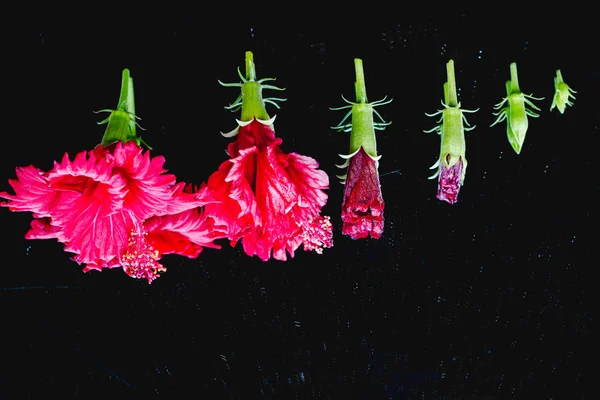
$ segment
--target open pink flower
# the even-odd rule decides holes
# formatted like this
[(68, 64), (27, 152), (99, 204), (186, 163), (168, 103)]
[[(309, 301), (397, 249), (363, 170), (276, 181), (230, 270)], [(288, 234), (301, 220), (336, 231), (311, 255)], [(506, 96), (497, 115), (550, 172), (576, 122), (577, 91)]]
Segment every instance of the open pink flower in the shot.
[(42, 171), (33, 166), (17, 168), (17, 179), (9, 181), (15, 192), (15, 196), (2, 191), (1, 196), (9, 201), (1, 204), (13, 211), (30, 211), (34, 217), (26, 239), (44, 239), (55, 238), (65, 245), (65, 251), (75, 254), (73, 259), (80, 264), (85, 264), (84, 271), (122, 266), (131, 277), (146, 278), (150, 283), (165, 269), (159, 262), (161, 254), (174, 253), (196, 258), (202, 248), (197, 242), (214, 248), (206, 228), (212, 224), (196, 208), (203, 206), (208, 201), (206, 189), (201, 192), (183, 192), (183, 183), (177, 184), (174, 175), (165, 173), (163, 166), (165, 159), (160, 156), (151, 158), (148, 151), (143, 151), (133, 140), (125, 143), (120, 142), (106, 147), (100, 145), (88, 152), (80, 152), (71, 161), (66, 153), (61, 162), (55, 162), (53, 169), (47, 172)]
[(246, 254), (258, 257), (264, 261), (274, 258), (283, 261), (287, 260), (287, 254), (293, 257), (296, 249), (302, 244), (304, 249), (321, 253), (323, 248), (332, 246), (332, 226), (328, 217), (322, 217), (320, 213), (327, 200), (324, 190), (328, 188), (329, 182), (328, 174), (318, 168), (318, 163), (312, 158), (296, 153), (284, 153), (281, 148), (282, 139), (275, 136), (273, 125), (274, 118), (269, 117), (265, 108), (265, 101), (276, 105), (277, 98), (262, 99), (262, 89), (283, 90), (263, 83), (269, 78), (257, 80), (252, 52), (246, 52), (246, 77), (241, 77), (243, 82), (223, 85), (241, 87), (242, 94), (229, 108), (235, 110), (241, 109), (241, 119), (235, 129), (224, 136), (237, 138), (228, 147), (229, 158), (206, 181), (209, 189), (216, 202), (205, 205), (205, 212), (213, 218), (218, 226), (226, 226), (231, 246), (235, 246), (240, 240)]
[(103, 122), (108, 122), (101, 144), (90, 151), (81, 151), (72, 160), (66, 152), (60, 162), (55, 161), (51, 171), (43, 171), (32, 165), (16, 168), (17, 179), (8, 180), (15, 193), (0, 192), (0, 196), (8, 201), (0, 204), (16, 212), (33, 212), (30, 230), (26, 234), (26, 239), (55, 239), (64, 244), (65, 251), (74, 254), (73, 260), (84, 265), (84, 271), (121, 267), (129, 275), (136, 278), (145, 278), (150, 283), (166, 270), (159, 262), (163, 254), (178, 254), (192, 258), (197, 257), (203, 247), (220, 248), (212, 241), (217, 237), (224, 237), (226, 232), (199, 208), (214, 200), (204, 184), (198, 191), (182, 182), (177, 183), (175, 175), (167, 173), (163, 167), (165, 160), (162, 156), (151, 157), (149, 151), (140, 147), (141, 139), (136, 136), (132, 80), (127, 69), (123, 73), (121, 94), (118, 110), (110, 110), (110, 116)]
[(342, 206), (342, 233), (349, 236), (353, 239), (364, 238), (370, 235), (374, 239), (380, 238), (383, 232), (384, 222), (383, 210), (384, 204), (376, 162), (360, 147), (359, 151), (350, 159), (346, 176)]
[(218, 170), (209, 177), (207, 184), (217, 202), (205, 205), (205, 212), (214, 218), (217, 224), (228, 226), (228, 237), (233, 247), (240, 239), (246, 255), (256, 255), (265, 261), (272, 257), (283, 261), (287, 259), (286, 252), (292, 256), (301, 243), (306, 250), (315, 250), (320, 253), (323, 247), (332, 247), (331, 224), (328, 217), (319, 216), (322, 207), (326, 204), (327, 196), (323, 190), (328, 188), (329, 180), (327, 174), (318, 168), (318, 163), (312, 158), (295, 153), (285, 154), (280, 147), (282, 140), (276, 137), (271, 126), (254, 119), (239, 128), (237, 140), (228, 146), (229, 160), (222, 163)]

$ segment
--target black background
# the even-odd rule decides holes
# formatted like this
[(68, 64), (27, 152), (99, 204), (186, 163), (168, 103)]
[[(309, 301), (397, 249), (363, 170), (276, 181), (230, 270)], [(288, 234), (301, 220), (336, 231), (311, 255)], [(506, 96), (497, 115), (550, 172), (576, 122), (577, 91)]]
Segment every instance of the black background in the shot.
[[(142, 137), (167, 160), (165, 166), (182, 181), (201, 183), (225, 160), (228, 140), (218, 133), (232, 130), (239, 114), (223, 109), (239, 95), (238, 89), (222, 87), (218, 82), (240, 82), (236, 69), (244, 70), (245, 51), (254, 53), (258, 78), (276, 77), (275, 84), (286, 89), (280, 111), (269, 105), (266, 111), (277, 116), (276, 134), (283, 139), (282, 150), (314, 157), (330, 177), (329, 200), (323, 211), (334, 223), (334, 247), (319, 255), (299, 249), (293, 260), (263, 262), (222, 241), (223, 249), (205, 249), (196, 260), (170, 255), (162, 257), (168, 271), (152, 284), (130, 278), (118, 269), (84, 273), (55, 240), (25, 241), (31, 215), (0, 210), (2, 269), (0, 277), (0, 307), (3, 337), (0, 347), (0, 399), (53, 398), (351, 399), (455, 399), (476, 396), (501, 399), (582, 399), (597, 396), (598, 354), (596, 256), (597, 230), (600, 67), (597, 60), (597, 35), (586, 10), (515, 11), (500, 5), (479, 9), (432, 8), (425, 13), (399, 5), (393, 10), (355, 10), (352, 16), (294, 9), (275, 15), (257, 6), (253, 11), (236, 7), (220, 12), (177, 10), (150, 19), (134, 8), (102, 8), (70, 18), (41, 13), (18, 18), (13, 28), (3, 34), (3, 105), (0, 190), (12, 191), (7, 180), (15, 177), (15, 167), (32, 164), (46, 170), (67, 151), (71, 155), (98, 145), (104, 130), (93, 111), (117, 106), (123, 67), (131, 70)], [(369, 101), (392, 96), (393, 102), (377, 109), (391, 125), (377, 134), (382, 191), (386, 206), (383, 238), (352, 240), (341, 234), (340, 208), (343, 187), (335, 177), (340, 153), (347, 153), (350, 134), (333, 131), (345, 112), (329, 110), (354, 97), (354, 58), (362, 58)], [(466, 118), (476, 129), (466, 133), (468, 169), (458, 202), (452, 206), (435, 198), (436, 182), (427, 178), (439, 152), (439, 136), (422, 133), (437, 121), (424, 115), (440, 109), (448, 60), (453, 58), (462, 109), (480, 109)], [(520, 156), (508, 144), (505, 122), (492, 127), (494, 105), (503, 99), (511, 62), (517, 62), (521, 91), (540, 97), (541, 117), (532, 119)], [(575, 105), (562, 114), (550, 109), (556, 69), (576, 92)]]

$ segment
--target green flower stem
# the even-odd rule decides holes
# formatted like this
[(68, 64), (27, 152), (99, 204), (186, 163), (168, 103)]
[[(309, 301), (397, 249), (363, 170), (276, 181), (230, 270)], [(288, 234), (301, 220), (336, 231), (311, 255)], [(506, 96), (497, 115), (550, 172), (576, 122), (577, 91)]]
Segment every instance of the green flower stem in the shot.
[(356, 77), (355, 88), (356, 98), (357, 103), (368, 103), (366, 92), (366, 86), (364, 76), (364, 72), (362, 60), (357, 58), (354, 60), (355, 66), (355, 73)]
[(256, 70), (253, 58), (253, 54), (251, 51), (247, 51), (245, 61), (246, 72), (245, 81), (242, 85), (242, 98), (241, 121), (250, 121), (254, 118), (261, 120), (269, 120), (270, 118), (266, 110), (265, 103), (262, 94), (263, 85), (258, 81), (256, 79)]
[(510, 92), (507, 94), (509, 95), (512, 93), (519, 93), (520, 91), (518, 79), (517, 69), (517, 65), (515, 61), (510, 64), (510, 74), (511, 78), (510, 83)]
[(122, 73), (122, 78), (120, 95), (116, 110), (105, 109), (100, 111), (110, 112), (110, 116), (98, 124), (108, 123), (101, 142), (101, 146), (108, 146), (119, 141), (126, 142), (130, 140), (135, 140), (138, 145), (143, 144), (150, 148), (142, 139), (137, 136), (136, 131), (137, 126), (135, 111), (134, 91), (133, 80), (128, 69), (124, 69)]
[(352, 106), (352, 129), (350, 139), (350, 154), (354, 153), (362, 146), (366, 153), (373, 157), (377, 157), (377, 150), (373, 116), (373, 106), (367, 102), (366, 88), (362, 60), (355, 57), (355, 71), (356, 75), (355, 90), (357, 99), (356, 103)]
[(253, 53), (250, 51), (246, 51), (245, 55), (246, 79), (247, 80), (252, 81), (256, 81), (256, 70), (253, 58)]
[(446, 84), (444, 88), (445, 100), (445, 104), (449, 107), (456, 107), (458, 104), (457, 92), (456, 83), (455, 77), (454, 64), (453, 60), (449, 60), (447, 64), (447, 87)]

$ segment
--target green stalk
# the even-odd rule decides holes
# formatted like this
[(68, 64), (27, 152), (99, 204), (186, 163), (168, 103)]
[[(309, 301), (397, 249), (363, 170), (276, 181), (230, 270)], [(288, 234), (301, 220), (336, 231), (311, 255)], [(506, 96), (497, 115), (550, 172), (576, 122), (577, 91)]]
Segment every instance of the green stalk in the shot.
[(519, 93), (520, 91), (518, 79), (517, 68), (517, 64), (513, 61), (510, 65), (510, 71), (511, 81), (510, 79), (511, 87), (511, 93)]
[(449, 60), (447, 64), (447, 90), (445, 85), (444, 87), (445, 97), (445, 102), (447, 106), (452, 107), (456, 107), (458, 104), (457, 92), (456, 83), (455, 77), (454, 64), (453, 60)]
[(250, 51), (246, 51), (245, 56), (246, 79), (246, 80), (251, 81), (255, 81), (256, 79), (256, 71), (254, 62), (253, 57), (253, 53)]
[(108, 118), (100, 122), (100, 124), (108, 122), (107, 126), (100, 145), (107, 146), (120, 141), (124, 143), (130, 140), (135, 140), (137, 144), (143, 143), (150, 148), (142, 139), (137, 137), (136, 130), (137, 125), (135, 113), (135, 105), (133, 80), (128, 69), (124, 69), (122, 73), (122, 78), (120, 94), (116, 110), (100, 110), (111, 112)]
[(361, 59), (355, 57), (355, 68), (356, 80), (355, 84), (356, 102), (352, 107), (352, 129), (350, 139), (350, 154), (354, 153), (362, 146), (366, 153), (373, 157), (377, 157), (376, 139), (375, 134), (373, 116), (373, 106), (367, 102), (366, 87), (364, 76), (363, 64)]
[(266, 120), (270, 119), (265, 107), (265, 103), (262, 94), (262, 84), (256, 81), (256, 68), (253, 59), (253, 54), (251, 51), (247, 51), (245, 61), (246, 72), (245, 77), (246, 81), (242, 85), (242, 98), (241, 121), (250, 121), (254, 118), (262, 120)]
[(355, 58), (354, 63), (355, 61), (355, 70), (356, 80), (355, 84), (356, 102), (359, 103), (368, 103), (366, 91), (366, 86), (364, 78), (364, 71), (362, 61), (361, 59)]

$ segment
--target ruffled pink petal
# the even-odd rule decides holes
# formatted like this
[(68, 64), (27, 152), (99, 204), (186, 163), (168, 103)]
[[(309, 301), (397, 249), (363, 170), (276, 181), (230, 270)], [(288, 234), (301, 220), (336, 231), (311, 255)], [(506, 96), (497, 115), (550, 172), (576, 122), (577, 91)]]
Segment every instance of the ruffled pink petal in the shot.
[(107, 207), (101, 202), (91, 202), (87, 199), (82, 197), (70, 207), (74, 216), (77, 215), (77, 222), (64, 224), (64, 236), (69, 239), (65, 247), (65, 251), (76, 253), (74, 260), (81, 264), (93, 264), (101, 266), (110, 264), (117, 265), (117, 261), (127, 248), (129, 237), (132, 227), (132, 218), (137, 218), (130, 213), (122, 210), (115, 211)]
[(209, 189), (206, 183), (202, 183), (199, 189), (197, 186), (183, 182), (179, 182), (171, 187), (171, 197), (166, 207), (167, 213), (157, 215), (171, 215), (176, 214), (196, 208), (205, 206), (206, 204), (218, 202)]
[(25, 234), (25, 238), (30, 240), (37, 239), (58, 239), (60, 242), (65, 243), (64, 236), (60, 227), (55, 226), (51, 225), (51, 218), (34, 218), (30, 224), (30, 230)]
[[(76, 154), (72, 162), (66, 153), (60, 163), (55, 161), (53, 169), (47, 173), (48, 188), (61, 195), (59, 200), (50, 211), (51, 216), (59, 224), (60, 215), (57, 215), (57, 209), (62, 209), (76, 199), (82, 196), (91, 196), (97, 201), (104, 202), (108, 208), (117, 209), (123, 207), (123, 200), (126, 193), (126, 181), (122, 176), (113, 174), (113, 167), (111, 155), (97, 148), (89, 152), (84, 151)], [(70, 216), (63, 219), (69, 220)]]
[(261, 217), (256, 213), (257, 207), (252, 187), (248, 180), (244, 170), (244, 165), (254, 165), (246, 160), (250, 158), (254, 159), (256, 148), (242, 150), (238, 157), (223, 162), (217, 171), (210, 176), (207, 183), (209, 191), (217, 202), (205, 205), (205, 212), (213, 217), (218, 225), (227, 226), (228, 236), (232, 246), (236, 245), (237, 241), (256, 225), (255, 218)]
[(381, 237), (383, 231), (384, 221), (383, 214), (384, 206), (377, 167), (374, 160), (361, 148), (350, 160), (344, 190), (344, 195), (342, 205), (342, 233), (354, 239), (364, 238), (370, 236), (376, 239)]
[(199, 209), (191, 209), (178, 214), (153, 217), (144, 222), (144, 227), (148, 234), (147, 241), (161, 254), (177, 254), (191, 258), (197, 257), (204, 247), (219, 249), (222, 247), (213, 241), (227, 236), (226, 227), (222, 226), (216, 225), (214, 219), (206, 215), (207, 214)]
[(12, 211), (17, 212), (32, 212), (35, 218), (49, 217), (54, 206), (60, 199), (61, 193), (50, 188), (44, 172), (33, 166), (16, 168), (17, 179), (10, 179), (9, 183), (16, 194), (12, 195), (6, 192), (1, 192), (0, 197), (9, 201), (0, 203), (0, 206), (7, 207)]
[(224, 181), (232, 183), (228, 188), (228, 196), (236, 202), (240, 208), (237, 218), (241, 218), (245, 215), (252, 216), (255, 225), (262, 225), (262, 216), (258, 211), (257, 199), (255, 195), (257, 175), (257, 165), (258, 149), (255, 147), (240, 150), (238, 157), (230, 160), (231, 165)]
[[(292, 258), (296, 249), (303, 243), (302, 238), (303, 232), (308, 229), (313, 219), (318, 216), (323, 206), (326, 202), (327, 196), (322, 190), (328, 187), (329, 182), (327, 174), (323, 171), (318, 170), (318, 164), (314, 159), (294, 153), (286, 154), (274, 143), (257, 155), (257, 170), (262, 173), (257, 174), (256, 187), (256, 196), (259, 212), (263, 217), (261, 237), (268, 238), (272, 244), (273, 258), (286, 261), (286, 251)], [(258, 244), (260, 249), (261, 242), (259, 238)]]
[(324, 190), (329, 188), (329, 178), (326, 172), (318, 169), (319, 165), (317, 161), (310, 157), (295, 153), (292, 153), (279, 157), (282, 165), (286, 166), (285, 170), (296, 187), (298, 195), (296, 206), (294, 210), (296, 220), (306, 222), (311, 220), (314, 216), (319, 214), (327, 201), (328, 197)]
[[(78, 153), (72, 162), (66, 153), (61, 162), (55, 162), (54, 168), (47, 174), (47, 188), (57, 200), (46, 210), (50, 218), (49, 224), (60, 230), (61, 236), (57, 238), (66, 245), (65, 250), (76, 254), (75, 260), (81, 263), (94, 263), (101, 264), (119, 256), (127, 241), (128, 226), (118, 211), (122, 207), (125, 194), (125, 181), (118, 175), (112, 175), (111, 159), (106, 152), (97, 151)], [(39, 235), (39, 230), (29, 235)]]
[(133, 140), (125, 143), (117, 142), (112, 152), (116, 169), (115, 173), (119, 172), (126, 181), (127, 191), (124, 200), (124, 207), (134, 212), (140, 219), (144, 220), (152, 216), (180, 212), (198, 206), (192, 195), (187, 202), (182, 198), (178, 198), (178, 202), (172, 204), (171, 200), (176, 179), (174, 174), (165, 174), (166, 170), (163, 167), (165, 160), (161, 155), (151, 158), (148, 150), (144, 151)]
[[(119, 259), (115, 258), (107, 261), (103, 260), (99, 260), (96, 262), (90, 262), (84, 265), (83, 272), (97, 271), (101, 271), (104, 269), (109, 269), (118, 267), (122, 267)], [(78, 261), (74, 258), (73, 259), (74, 261)]]
[[(226, 214), (229, 221), (229, 238), (234, 246), (241, 238), (243, 249), (248, 256), (256, 256), (265, 261), (269, 259), (273, 250), (273, 257), (280, 260), (286, 260), (286, 249), (292, 254), (301, 242), (297, 234), (295, 240), (288, 240), (290, 236), (294, 236), (290, 231), (300, 232), (300, 227), (296, 224), (289, 226), (289, 219), (284, 218), (289, 209), (287, 205), (291, 200), (281, 198), (281, 192), (293, 199), (293, 193), (289, 193), (289, 186), (279, 181), (276, 174), (265, 159), (265, 153), (259, 153), (257, 147), (250, 147), (239, 151), (239, 156), (231, 160), (231, 165), (224, 182), (229, 182), (227, 190), (230, 201), (224, 202), (215, 207), (207, 206), (207, 212), (213, 213), (213, 209), (237, 210), (237, 215)], [(272, 225), (279, 225), (279, 232), (273, 232)], [(275, 183), (270, 187), (270, 182)], [(237, 207), (232, 206), (232, 201)]]
[(16, 170), (18, 179), (12, 183), (17, 195), (8, 197), (16, 210), (34, 212), (34, 218), (45, 217), (32, 223), (32, 229), (27, 233), (26, 238), (56, 238), (65, 244), (65, 250), (76, 254), (76, 261), (84, 263), (100, 263), (107, 262), (120, 254), (119, 242), (127, 243), (126, 235), (127, 229), (120, 221), (124, 220), (114, 212), (122, 207), (125, 193), (125, 182), (119, 175), (112, 175), (111, 159), (105, 151), (93, 151), (89, 153), (84, 151), (77, 154), (72, 162), (66, 153), (61, 162), (55, 162), (52, 170), (47, 173), (43, 173), (32, 166)]
[[(438, 188), (436, 196), (438, 199), (453, 204), (457, 202), (459, 191), (460, 191), (463, 167), (463, 162), (462, 157), (459, 157), (457, 162), (453, 166), (447, 167), (442, 162), (440, 167), (441, 169), (438, 180)], [(449, 159), (450, 155), (447, 156)]]

